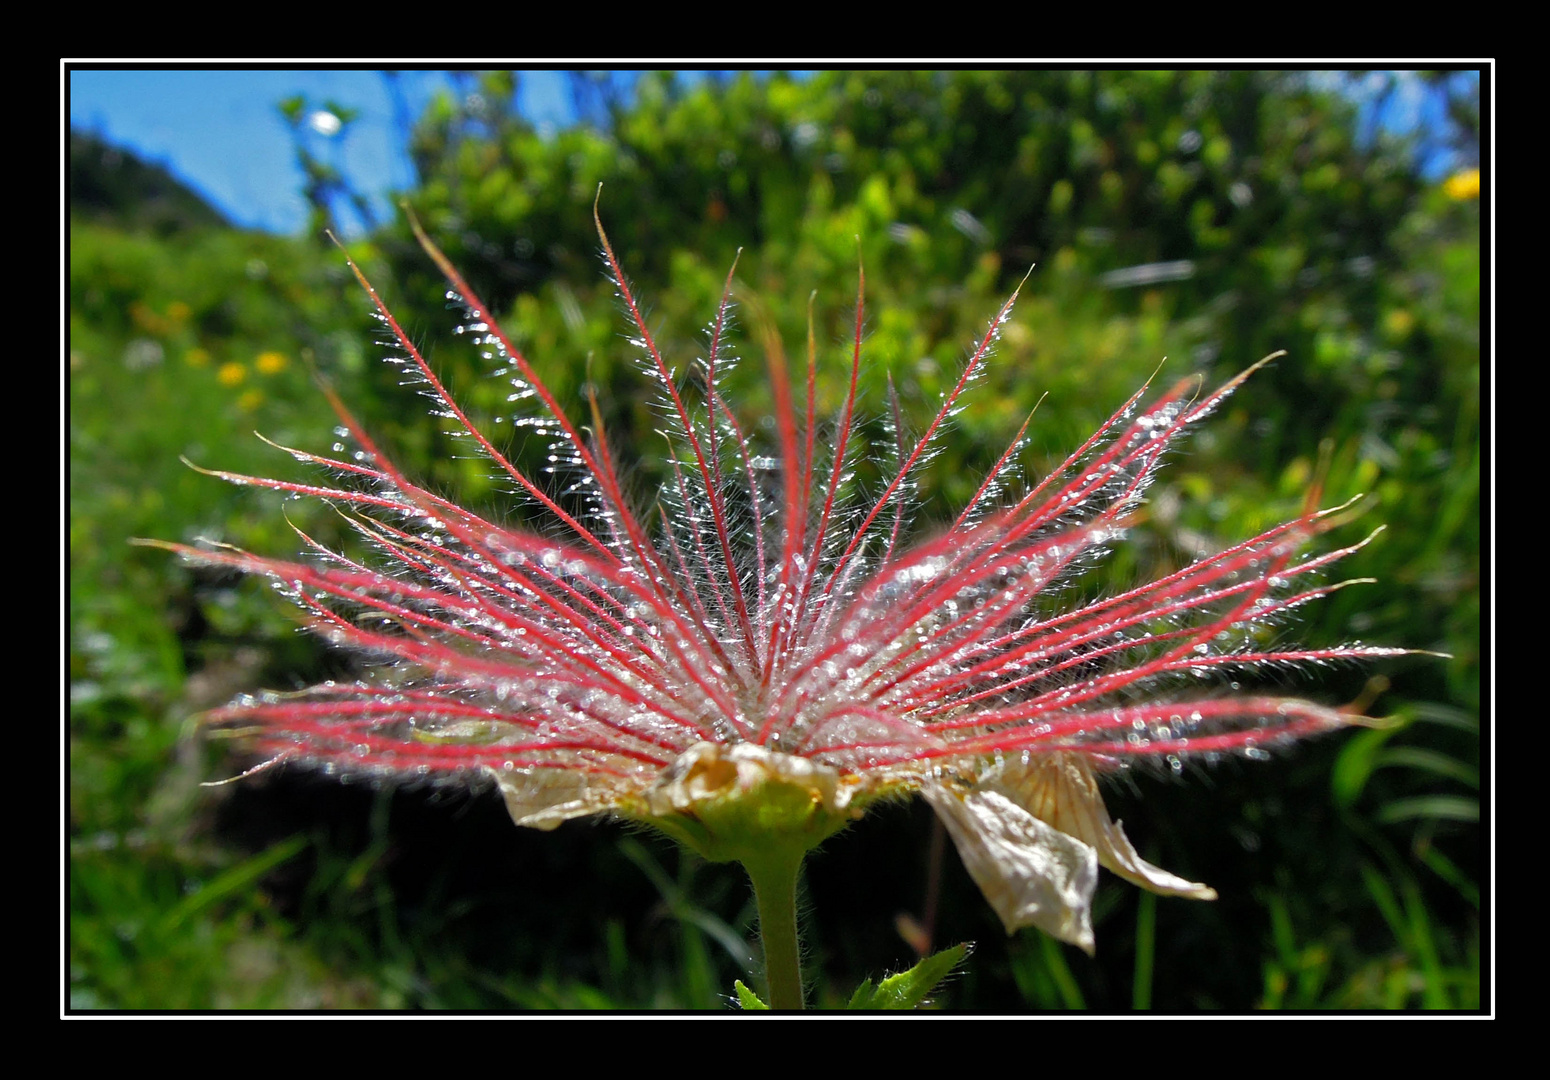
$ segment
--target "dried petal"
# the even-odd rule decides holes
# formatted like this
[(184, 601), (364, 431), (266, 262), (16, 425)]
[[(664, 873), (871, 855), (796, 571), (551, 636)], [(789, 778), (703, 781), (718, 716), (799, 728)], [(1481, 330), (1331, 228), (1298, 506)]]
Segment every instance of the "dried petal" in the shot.
[(1032, 756), (1027, 764), (1006, 764), (984, 786), (986, 790), (998, 791), (1041, 820), (1096, 849), (1099, 864), (1125, 880), (1159, 894), (1206, 900), (1217, 899), (1215, 890), (1203, 884), (1190, 882), (1153, 865), (1140, 858), (1117, 822), (1109, 818), (1090, 760), (1075, 753)]
[(968, 871), (1010, 934), (1029, 925), (1093, 954), (1095, 947), (1090, 908), (1098, 877), (1098, 857), (1094, 848), (1038, 818), (999, 792), (983, 789), (960, 794), (936, 782), (923, 787), (923, 794), (945, 825)]
[(495, 780), (513, 820), (517, 825), (548, 831), (571, 819), (606, 812), (617, 806), (620, 794), (615, 785), (609, 784), (594, 774), (576, 770), (540, 769), (527, 773), (514, 773), (491, 768), (486, 770)]

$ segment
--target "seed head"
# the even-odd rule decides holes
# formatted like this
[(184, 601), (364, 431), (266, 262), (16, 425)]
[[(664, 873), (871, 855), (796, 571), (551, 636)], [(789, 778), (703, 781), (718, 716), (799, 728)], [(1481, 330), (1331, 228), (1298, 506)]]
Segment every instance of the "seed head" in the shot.
[[(695, 395), (660, 353), (599, 221), (598, 232), (645, 373), (655, 384), (669, 448), (666, 479), (650, 512), (628, 500), (595, 400), (589, 430), (575, 423), (447, 259), (414, 227), (467, 314), (464, 327), (511, 385), (512, 422), (549, 435), (560, 484), (539, 483), (514, 465), (466, 415), (357, 269), (395, 344), (390, 357), (514, 485), (542, 525), (501, 527), (405, 477), (330, 393), (354, 455), (291, 454), (333, 477), (315, 486), (218, 472), (223, 479), (331, 501), (372, 551), (358, 561), (301, 537), (314, 558), (290, 562), (233, 550), (169, 546), (195, 560), (268, 576), (305, 611), (316, 634), (378, 662), (362, 681), (244, 698), (209, 716), (216, 728), (245, 736), (268, 765), (287, 761), (358, 775), (496, 784), (517, 824), (546, 829), (578, 816), (608, 812), (652, 823), (716, 859), (739, 859), (770, 842), (812, 847), (883, 797), (919, 792), (936, 808), (972, 874), (1010, 931), (1031, 924), (1089, 950), (1097, 865), (1157, 892), (1209, 900), (1215, 892), (1143, 862), (1105, 810), (1096, 778), (1139, 757), (1170, 762), (1248, 753), (1361, 720), (1304, 700), (1201, 692), (1226, 675), (1292, 663), (1397, 654), (1363, 646), (1265, 649), (1261, 632), (1340, 584), (1321, 584), (1324, 569), (1355, 548), (1308, 556), (1302, 551), (1332, 520), (1311, 501), (1301, 516), (1123, 593), (1060, 607), (1060, 590), (1123, 538), (1166, 454), (1255, 368), (1208, 394), (1189, 378), (1150, 398), (1143, 386), (1056, 469), (1011, 497), (1027, 422), (950, 526), (921, 540), (912, 527), (914, 486), (944, 428), (986, 363), (1017, 293), (997, 312), (922, 436), (907, 439), (894, 401), (892, 446), (863, 448), (856, 419), (865, 277), (860, 277), (847, 394), (830, 430), (814, 412), (815, 356), (809, 335), (805, 402), (799, 409), (779, 340), (763, 336), (773, 394), (772, 446), (723, 397), (732, 275), (712, 323)], [(851, 474), (861, 452), (885, 456), (881, 491), (863, 499)]]

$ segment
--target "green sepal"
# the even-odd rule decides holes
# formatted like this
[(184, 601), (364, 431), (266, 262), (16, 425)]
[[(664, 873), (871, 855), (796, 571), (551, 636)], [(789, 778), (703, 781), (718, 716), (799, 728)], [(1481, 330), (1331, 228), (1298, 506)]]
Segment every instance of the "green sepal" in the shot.
[(769, 1006), (763, 1002), (755, 992), (748, 987), (740, 980), (736, 980), (734, 984), (738, 1001), (743, 1011), (769, 1011)]
[(918, 1008), (936, 988), (964, 961), (972, 947), (970, 943), (962, 943), (925, 958), (907, 971), (886, 977), (875, 987), (869, 978), (856, 990), (847, 1007), (851, 1010), (908, 1010)]

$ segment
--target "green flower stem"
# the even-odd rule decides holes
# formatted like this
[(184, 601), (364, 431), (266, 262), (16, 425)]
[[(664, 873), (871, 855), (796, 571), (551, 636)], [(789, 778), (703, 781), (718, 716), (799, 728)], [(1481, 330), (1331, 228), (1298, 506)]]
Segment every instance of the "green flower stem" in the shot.
[(779, 1010), (801, 1010), (804, 1006), (797, 925), (796, 900), (797, 878), (805, 851), (794, 851), (786, 845), (772, 845), (773, 849), (765, 857), (744, 859), (744, 865), (752, 882), (757, 903), (760, 935), (764, 954), (769, 1007)]
[(862, 809), (837, 770), (747, 742), (726, 745), (701, 743), (682, 754), (665, 778), (649, 791), (636, 812), (640, 818), (681, 841), (712, 862), (741, 862), (755, 890), (765, 962), (770, 1008), (795, 1011), (804, 1008), (795, 904), (798, 875), (806, 853), (845, 827)]

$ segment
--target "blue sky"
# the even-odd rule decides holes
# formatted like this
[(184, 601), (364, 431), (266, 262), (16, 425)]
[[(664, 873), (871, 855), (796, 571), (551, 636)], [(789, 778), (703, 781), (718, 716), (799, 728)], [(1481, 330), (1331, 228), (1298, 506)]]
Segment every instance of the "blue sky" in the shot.
[[(335, 144), (321, 134), (311, 139), (315, 149), (376, 200), (380, 215), (390, 216), (388, 193), (411, 186), (413, 178), (401, 135), (400, 114), (381, 70), (114, 70), (78, 70), (67, 73), (70, 123), (164, 165), (240, 226), (296, 234), (308, 219), (291, 133), (277, 106), (284, 99), (303, 94), (316, 107), (329, 99), (360, 111), (346, 138)], [(538, 125), (564, 126), (575, 120), (563, 70), (524, 71), (519, 82), (518, 109)], [(1409, 82), (1389, 102), (1382, 124), (1390, 129), (1410, 130), (1440, 123), (1435, 100), (1429, 101), (1418, 82)], [(442, 71), (404, 71), (397, 80), (403, 108), (414, 119), (437, 92), (452, 88)], [(1450, 162), (1429, 162), (1427, 173), (1447, 172)], [(343, 219), (347, 233), (356, 224)]]
[[(333, 148), (342, 173), (379, 199), (381, 212), (387, 213), (386, 193), (412, 185), (412, 169), (405, 154), (388, 82), (380, 70), (271, 70), (217, 71), (143, 70), (75, 70), (68, 73), (68, 96), (71, 127), (87, 130), (169, 168), (239, 225), (283, 233), (298, 232), (308, 218), (290, 129), (278, 110), (278, 102), (300, 94), (317, 106), (330, 99), (360, 112), (344, 140)], [(531, 71), (521, 78), (518, 106), (534, 123), (562, 126), (575, 120), (563, 71)], [(435, 93), (452, 88), (442, 72), (405, 71), (398, 82), (411, 119), (418, 116)], [(316, 137), (313, 146), (327, 149), (328, 139)]]

